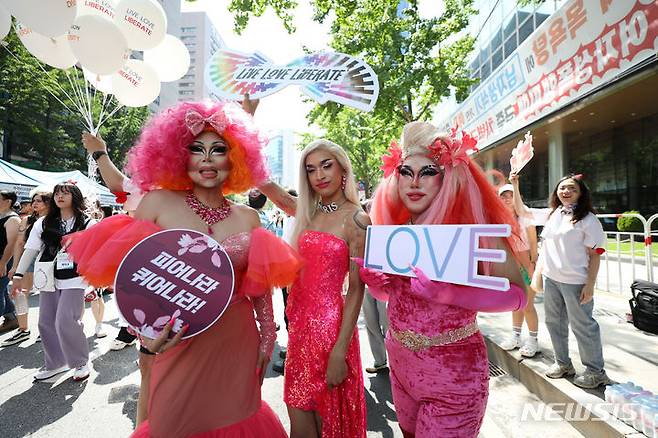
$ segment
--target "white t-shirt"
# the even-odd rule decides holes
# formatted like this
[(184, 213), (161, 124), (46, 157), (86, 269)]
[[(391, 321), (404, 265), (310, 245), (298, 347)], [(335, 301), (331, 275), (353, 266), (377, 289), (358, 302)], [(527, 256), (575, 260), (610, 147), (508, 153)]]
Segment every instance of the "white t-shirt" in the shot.
[(291, 246), (292, 235), (295, 227), (295, 218), (291, 216), (286, 215), (283, 220), (283, 224), (282, 239)]
[(533, 222), (531, 219), (520, 216), (516, 218), (519, 225), (520, 237), (520, 241), (516, 241), (515, 250), (518, 251), (530, 251), (530, 245), (527, 230), (528, 227), (533, 226)]
[(533, 225), (539, 226), (543, 226), (547, 221), (551, 213), (551, 208), (527, 208), (528, 212), (532, 214), (531, 220)]
[[(25, 249), (31, 249), (41, 251), (44, 245), (41, 237), (43, 229), (43, 222), (46, 217), (40, 217), (35, 223), (25, 245)], [(70, 279), (55, 279), (55, 287), (58, 289), (86, 289), (89, 285), (85, 282), (83, 278), (78, 276)], [(74, 217), (65, 222), (65, 228), (67, 232), (73, 228), (75, 221)], [(94, 219), (90, 219), (87, 225), (86, 229), (98, 222)]]
[(571, 222), (572, 214), (563, 214), (559, 208), (551, 214), (542, 231), (543, 245), (542, 244), (543, 275), (555, 281), (568, 284), (585, 284), (587, 279), (587, 271), (590, 258), (588, 248), (605, 248), (606, 236), (600, 223), (594, 214), (590, 213), (584, 218), (575, 224)]

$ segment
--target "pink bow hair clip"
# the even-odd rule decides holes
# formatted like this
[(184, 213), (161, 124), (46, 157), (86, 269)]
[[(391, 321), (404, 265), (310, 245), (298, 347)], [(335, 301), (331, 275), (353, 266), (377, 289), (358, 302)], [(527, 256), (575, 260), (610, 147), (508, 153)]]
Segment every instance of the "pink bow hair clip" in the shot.
[(189, 131), (195, 136), (199, 135), (206, 127), (208, 124), (216, 132), (221, 135), (228, 125), (229, 121), (224, 112), (218, 111), (208, 117), (204, 118), (200, 113), (194, 110), (188, 110), (185, 116), (185, 124)]

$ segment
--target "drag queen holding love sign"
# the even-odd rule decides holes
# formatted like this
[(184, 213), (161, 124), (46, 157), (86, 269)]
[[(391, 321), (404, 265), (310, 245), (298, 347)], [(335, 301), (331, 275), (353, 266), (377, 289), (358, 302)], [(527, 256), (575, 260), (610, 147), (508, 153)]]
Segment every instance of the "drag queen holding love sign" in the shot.
[[(482, 239), (480, 246), (504, 250), (508, 254), (506, 263), (480, 264), (479, 273), (509, 278), (512, 287), (506, 292), (432, 281), (418, 268), (414, 268), (415, 278), (386, 274), (363, 268), (361, 274), (371, 293), (379, 299), (388, 299), (389, 330), (386, 341), (391, 367), (391, 382), (396, 412), (404, 437), (477, 437), (483, 419), (488, 395), (488, 364), (486, 348), (476, 322), (477, 311), (507, 311), (524, 308), (526, 300), (521, 274), (510, 244), (515, 235), (506, 239)], [(384, 178), (375, 194), (370, 216), (374, 225), (430, 224), (512, 224), (513, 220), (480, 169), (466, 154), (476, 142), (465, 134), (460, 138), (440, 134), (433, 125), (423, 122), (411, 122), (404, 127), (402, 149), (392, 144), (389, 156), (384, 157)]]
[(69, 252), (78, 263), (80, 274), (97, 287), (111, 284), (122, 257), (143, 238), (164, 229), (191, 229), (211, 236), (223, 246), (232, 262), (235, 278), (234, 296), (221, 318), (200, 334), (181, 342), (182, 329), (172, 340), (166, 340), (172, 326), (168, 324), (159, 338), (144, 343), (152, 351), (158, 353), (152, 368), (149, 388), (148, 419), (137, 428), (133, 437), (179, 438), (188, 437), (286, 437), (286, 433), (276, 415), (261, 398), (260, 389), (276, 336), (272, 308), (271, 287), (292, 284), (299, 267), (296, 252), (272, 234), (261, 229), (258, 214), (250, 208), (229, 202), (223, 195), (243, 192), (263, 182), (267, 176), (261, 150), (266, 141), (255, 128), (251, 117), (234, 103), (182, 103), (152, 118), (144, 130), (138, 142), (130, 152), (127, 169), (133, 182), (147, 193), (135, 212), (135, 219), (125, 216), (114, 216), (103, 221), (90, 233), (79, 233), (73, 236)]

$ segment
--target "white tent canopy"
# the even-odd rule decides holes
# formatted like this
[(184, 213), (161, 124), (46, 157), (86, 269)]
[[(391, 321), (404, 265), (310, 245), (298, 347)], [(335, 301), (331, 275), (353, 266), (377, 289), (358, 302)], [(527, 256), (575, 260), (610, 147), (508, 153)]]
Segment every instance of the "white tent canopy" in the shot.
[(36, 170), (22, 167), (5, 161), (0, 159), (0, 190), (7, 190), (14, 191), (18, 195), (19, 199), (29, 199), (29, 194), (31, 190), (37, 187), (47, 187), (51, 189), (57, 184), (66, 181), (75, 181), (78, 186), (85, 197), (99, 199), (102, 205), (117, 205), (114, 195), (110, 192), (108, 188), (92, 180), (77, 170), (65, 172), (52, 172)]

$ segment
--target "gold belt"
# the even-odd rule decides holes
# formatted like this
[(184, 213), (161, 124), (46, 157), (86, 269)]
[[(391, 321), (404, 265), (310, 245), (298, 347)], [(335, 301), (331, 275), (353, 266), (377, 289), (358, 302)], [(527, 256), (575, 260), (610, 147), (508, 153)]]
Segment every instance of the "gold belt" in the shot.
[(391, 328), (389, 329), (392, 336), (395, 339), (408, 349), (417, 352), (436, 346), (446, 345), (466, 338), (479, 331), (476, 320), (465, 326), (454, 329), (432, 336), (423, 335), (410, 330), (396, 331)]

